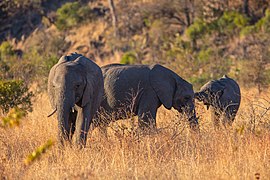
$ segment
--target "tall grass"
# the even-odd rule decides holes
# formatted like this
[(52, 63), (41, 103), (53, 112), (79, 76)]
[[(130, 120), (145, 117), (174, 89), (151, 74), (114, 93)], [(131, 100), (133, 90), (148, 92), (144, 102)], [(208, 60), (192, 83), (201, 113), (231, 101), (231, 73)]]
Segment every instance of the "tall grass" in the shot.
[(265, 179), (270, 178), (270, 116), (268, 110), (270, 98), (264, 95), (257, 96), (254, 90), (242, 92), (243, 97), (241, 106), (232, 128), (214, 130), (209, 114), (201, 104), (197, 104), (197, 111), (200, 116), (200, 133), (194, 133), (190, 131), (186, 122), (174, 111), (168, 111), (162, 108), (158, 112), (157, 121), (158, 131), (149, 135), (138, 133), (132, 129), (131, 120), (119, 121), (111, 124), (108, 130), (108, 138), (104, 138), (96, 128), (89, 137), (87, 147), (81, 150), (70, 147), (60, 150), (56, 144), (38, 160), (27, 166), (24, 162), (26, 156), (49, 139), (57, 140), (57, 122), (55, 118), (47, 118), (46, 116), (50, 110), (48, 99), (45, 94), (39, 97), (34, 105), (34, 111), (21, 121), (21, 125), (12, 129), (0, 129), (0, 173), (1, 179), (5, 177), (9, 179), (81, 179), (85, 178), (94, 179), (254, 179), (258, 177)]

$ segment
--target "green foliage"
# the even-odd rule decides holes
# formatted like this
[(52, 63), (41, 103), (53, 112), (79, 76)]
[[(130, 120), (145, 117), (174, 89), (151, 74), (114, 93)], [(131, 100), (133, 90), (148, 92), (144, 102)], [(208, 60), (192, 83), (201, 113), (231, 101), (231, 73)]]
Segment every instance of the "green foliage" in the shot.
[(135, 64), (137, 62), (137, 58), (135, 53), (133, 52), (126, 52), (122, 57), (120, 63), (123, 64)]
[(265, 13), (265, 16), (258, 21), (255, 25), (257, 31), (262, 31), (266, 33), (269, 33), (270, 31), (270, 9), (267, 9)]
[(32, 153), (28, 155), (24, 162), (26, 164), (24, 165), (29, 165), (31, 164), (36, 160), (40, 158), (42, 154), (43, 154), (50, 148), (54, 145), (54, 143), (50, 138), (47, 142), (39, 147), (34, 151)]
[(248, 25), (249, 19), (242, 14), (239, 13), (234, 11), (230, 11), (228, 12), (224, 12), (224, 14), (218, 19), (216, 23), (217, 23), (218, 28), (220, 32), (228, 33), (232, 33), (236, 31), (234, 30), (241, 29)]
[(151, 20), (148, 18), (144, 18), (143, 20), (144, 24), (146, 27), (150, 27), (151, 25)]
[(13, 47), (12, 46), (8, 41), (4, 41), (0, 46), (0, 53), (1, 57), (9, 56), (14, 55)]
[(186, 33), (188, 37), (192, 40), (195, 40), (202, 37), (208, 30), (207, 25), (208, 24), (201, 19), (197, 19), (195, 22), (186, 29)]
[(196, 40), (200, 38), (202, 38), (207, 34), (209, 34), (216, 31), (216, 32), (223, 33), (229, 35), (233, 35), (237, 34), (248, 25), (249, 21), (249, 19), (242, 14), (234, 11), (227, 11), (229, 12), (224, 12), (224, 13), (221, 17), (214, 21), (209, 23), (204, 22), (202, 19), (198, 19), (190, 26), (186, 29), (186, 33), (188, 37), (192, 40)]
[(60, 8), (58, 9), (56, 13), (57, 13), (56, 25), (58, 29), (63, 30), (70, 28), (82, 22), (82, 21), (87, 19), (87, 17), (90, 18), (90, 17), (92, 14), (92, 13), (91, 9), (87, 6), (83, 6), (78, 2), (70, 2), (65, 4)]
[(213, 54), (213, 50), (210, 48), (205, 49), (207, 50), (200, 50), (197, 55), (197, 59), (198, 59), (200, 63), (204, 63), (204, 64), (209, 62), (210, 59)]
[(247, 26), (245, 28), (244, 27), (240, 33), (241, 37), (246, 37), (244, 36), (249, 35), (253, 33), (263, 32), (264, 33), (269, 33), (270, 31), (270, 11), (268, 8), (265, 12), (265, 16), (262, 18), (257, 22), (253, 25)]
[(11, 108), (18, 107), (25, 111), (31, 111), (32, 109), (32, 105), (31, 98), (33, 97), (33, 93), (31, 92), (29, 92), (29, 88), (26, 86), (22, 80), (12, 80), (8, 81), (0, 81), (0, 108), (2, 112), (3, 113), (7, 113)]
[(0, 126), (5, 127), (3, 128), (7, 127), (11, 127), (18, 126), (20, 125), (20, 121), (24, 116), (25, 118), (26, 113), (25, 111), (19, 108), (15, 107), (16, 108), (12, 108), (8, 113), (6, 117), (2, 117), (1, 120), (2, 124)]
[(246, 37), (244, 36), (248, 35), (252, 33), (254, 33), (258, 30), (257, 29), (255, 25), (249, 25), (251, 26), (247, 26), (241, 30), (240, 35), (240, 37)]
[[(34, 73), (34, 76), (38, 78), (47, 76), (49, 72), (49, 71), (54, 64), (56, 64), (59, 58), (54, 54), (41, 54), (36, 50), (38, 49), (33, 49), (26, 53), (23, 58), (28, 61), (23, 64), (23, 66), (24, 66), (28, 64), (30, 74)], [(25, 70), (27, 70), (26, 68)], [(26, 71), (25, 73), (27, 73)]]

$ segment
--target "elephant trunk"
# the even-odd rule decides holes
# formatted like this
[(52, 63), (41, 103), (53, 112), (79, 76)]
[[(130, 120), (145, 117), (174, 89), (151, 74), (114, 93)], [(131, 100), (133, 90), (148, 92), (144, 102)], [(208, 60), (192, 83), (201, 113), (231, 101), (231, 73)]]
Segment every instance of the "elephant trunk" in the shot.
[(68, 121), (69, 123), (69, 119), (70, 107), (68, 105), (63, 103), (62, 105), (61, 103), (57, 109), (58, 109), (58, 129), (59, 133), (58, 134), (60, 142), (64, 141), (62, 140), (68, 140), (69, 138), (69, 134), (68, 136), (70, 129), (69, 125)]
[(200, 101), (202, 101), (207, 98), (207, 94), (204, 92), (197, 92), (194, 94), (194, 98)]
[(57, 108), (58, 122), (58, 129), (59, 133), (58, 134), (60, 142), (63, 144), (63, 141), (66, 140), (70, 140), (69, 133), (71, 130), (70, 124), (69, 122), (70, 114), (74, 106), (74, 104), (71, 100), (72, 96), (70, 94), (66, 94), (62, 97), (59, 98), (61, 99), (57, 101), (59, 102), (58, 104), (56, 110)]
[(187, 112), (187, 113), (189, 124), (192, 130), (193, 129), (198, 129), (199, 125), (198, 122), (198, 118), (196, 117), (196, 113), (194, 104), (190, 106)]

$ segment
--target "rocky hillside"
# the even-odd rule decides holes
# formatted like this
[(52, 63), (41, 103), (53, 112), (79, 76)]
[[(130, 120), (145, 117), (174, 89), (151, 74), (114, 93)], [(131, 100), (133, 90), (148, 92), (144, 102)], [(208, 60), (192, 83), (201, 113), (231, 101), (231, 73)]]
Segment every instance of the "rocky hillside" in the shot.
[[(29, 0), (25, 1), (19, 0), (9, 1), (5, 0), (0, 2), (0, 18), (1, 22), (0, 33), (1, 44), (0, 49), (1, 56), (0, 65), (6, 72), (3, 78), (26, 77), (33, 77), (34, 81), (36, 74), (46, 77), (48, 70), (62, 54), (76, 51), (96, 61), (101, 65), (111, 62), (132, 63), (161, 63), (171, 68), (198, 87), (210, 79), (217, 78), (224, 74), (234, 77), (242, 84), (256, 86), (260, 89), (270, 83), (269, 58), (269, 42), (270, 20), (269, 1), (265, 0), (239, 0), (235, 1), (229, 0), (222, 2), (215, 0), (192, 1), (188, 0), (137, 0), (133, 1), (123, 0), (90, 0), (72, 1), (62, 0), (58, 1), (44, 0)], [(18, 58), (20, 65), (29, 67), (27, 71), (18, 74), (13, 63), (18, 63)]]

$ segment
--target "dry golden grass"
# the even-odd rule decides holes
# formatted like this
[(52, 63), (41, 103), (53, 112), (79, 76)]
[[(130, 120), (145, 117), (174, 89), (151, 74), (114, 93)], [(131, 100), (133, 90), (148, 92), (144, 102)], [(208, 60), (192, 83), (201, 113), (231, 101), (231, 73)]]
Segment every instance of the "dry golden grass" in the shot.
[[(256, 96), (255, 90), (243, 91), (242, 104), (236, 120), (232, 128), (215, 131), (209, 119), (209, 114), (202, 105), (198, 104), (198, 112), (201, 116), (200, 121), (201, 130), (199, 134), (192, 133), (183, 121), (180, 121), (177, 112), (160, 109), (158, 113), (158, 132), (146, 135), (133, 134), (130, 128), (126, 129), (123, 127), (130, 127), (130, 121), (113, 123), (109, 129), (109, 138), (105, 138), (96, 130), (89, 135), (87, 147), (81, 150), (68, 147), (61, 151), (56, 144), (38, 160), (29, 165), (24, 165), (24, 159), (39, 146), (43, 144), (50, 138), (56, 141), (57, 131), (57, 122), (55, 118), (47, 118), (46, 116), (50, 110), (47, 96), (44, 94), (38, 97), (34, 105), (34, 111), (25, 118), (19, 127), (8, 129), (0, 129), (0, 173), (1, 179), (5, 177), (9, 179), (128, 179), (255, 179), (257, 175), (262, 179), (268, 179), (270, 175), (270, 128), (269, 113), (266, 108), (270, 107), (270, 99), (265, 95)], [(270, 93), (266, 90), (265, 94)]]

